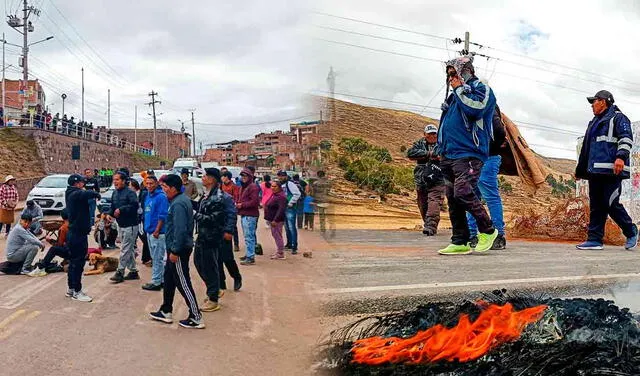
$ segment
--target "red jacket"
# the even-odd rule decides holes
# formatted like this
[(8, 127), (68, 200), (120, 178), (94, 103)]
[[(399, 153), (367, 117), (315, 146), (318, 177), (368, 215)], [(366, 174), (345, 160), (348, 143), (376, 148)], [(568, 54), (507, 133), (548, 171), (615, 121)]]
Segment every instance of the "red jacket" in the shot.
[(221, 184), (222, 190), (226, 193), (230, 195), (235, 203), (239, 202), (240, 196), (240, 187), (231, 182), (228, 184)]
[(258, 186), (254, 183), (254, 179), (252, 171), (246, 168), (241, 172), (249, 176), (249, 181), (247, 184), (243, 184), (240, 190), (239, 199), (236, 203), (243, 205), (238, 210), (238, 215), (243, 216), (255, 217), (259, 217), (259, 205), (260, 203), (259, 190)]

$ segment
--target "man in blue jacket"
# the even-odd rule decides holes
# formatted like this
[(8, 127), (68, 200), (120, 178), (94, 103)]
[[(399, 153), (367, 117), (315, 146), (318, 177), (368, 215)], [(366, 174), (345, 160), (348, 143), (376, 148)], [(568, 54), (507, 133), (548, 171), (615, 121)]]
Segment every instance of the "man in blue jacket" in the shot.
[(587, 241), (575, 247), (582, 250), (602, 250), (605, 225), (608, 215), (621, 228), (626, 238), (625, 249), (629, 250), (637, 247), (638, 237), (638, 229), (619, 200), (622, 180), (630, 178), (630, 154), (633, 143), (633, 137), (630, 121), (614, 103), (613, 95), (605, 90), (601, 90), (592, 97), (587, 98), (591, 106), (594, 117), (588, 125), (583, 142), (576, 170), (576, 178), (589, 180), (590, 217)]
[[(476, 77), (471, 56), (463, 56), (447, 62), (447, 83), (452, 86), (453, 92), (442, 106), (443, 111), (438, 132), (438, 148), (442, 158), (441, 167), (446, 186), (450, 218), (453, 232), (450, 245), (438, 252), (444, 255), (457, 255), (488, 251), (498, 235), (489, 216), (476, 193), (479, 176), (483, 165), (489, 155), (489, 144), (493, 137), (492, 126), (492, 119), (497, 99), (490, 87), (483, 83)], [(479, 232), (477, 245), (474, 250), (469, 246), (470, 234), (467, 221), (466, 212), (470, 213), (476, 220)]]
[(169, 203), (165, 194), (162, 190), (155, 175), (148, 175), (145, 181), (148, 193), (144, 202), (144, 229), (149, 245), (152, 262), (152, 275), (151, 282), (142, 286), (142, 289), (150, 291), (158, 291), (162, 289), (163, 283), (163, 274), (166, 261), (166, 248), (165, 239), (166, 225), (165, 225), (168, 213)]
[(162, 188), (170, 202), (166, 225), (166, 245), (168, 260), (165, 266), (164, 275), (163, 303), (158, 311), (150, 313), (150, 317), (155, 320), (170, 324), (173, 320), (172, 313), (176, 287), (183, 297), (189, 309), (189, 318), (179, 321), (180, 327), (200, 329), (205, 327), (192, 285), (189, 272), (189, 259), (193, 250), (194, 243), (193, 238), (194, 225), (193, 210), (190, 199), (181, 192), (182, 186), (182, 179), (177, 175), (168, 175), (162, 181)]

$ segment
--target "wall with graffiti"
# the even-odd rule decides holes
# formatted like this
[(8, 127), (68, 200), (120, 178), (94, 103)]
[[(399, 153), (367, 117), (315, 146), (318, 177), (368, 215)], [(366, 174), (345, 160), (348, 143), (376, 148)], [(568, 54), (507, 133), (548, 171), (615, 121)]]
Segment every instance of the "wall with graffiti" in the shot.
[[(636, 223), (640, 221), (640, 121), (632, 123), (634, 139), (634, 144), (631, 153), (630, 163), (631, 173), (631, 179), (624, 180), (622, 186), (622, 191), (620, 200)], [(576, 184), (576, 197), (588, 197), (588, 185), (587, 181), (579, 180)], [(577, 141), (577, 158), (579, 156), (582, 145), (583, 137), (580, 137)]]

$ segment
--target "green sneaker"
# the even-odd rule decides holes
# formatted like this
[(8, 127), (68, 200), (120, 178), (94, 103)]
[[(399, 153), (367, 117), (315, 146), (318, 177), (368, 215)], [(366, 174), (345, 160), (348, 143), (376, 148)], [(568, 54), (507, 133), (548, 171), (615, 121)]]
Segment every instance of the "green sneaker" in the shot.
[(439, 254), (444, 255), (466, 255), (472, 253), (472, 252), (471, 248), (467, 245), (460, 245), (450, 244), (445, 248), (438, 251)]
[(474, 250), (476, 252), (482, 253), (486, 252), (491, 249), (495, 240), (498, 236), (498, 231), (494, 230), (493, 234), (486, 234), (482, 233), (478, 234), (478, 242)]

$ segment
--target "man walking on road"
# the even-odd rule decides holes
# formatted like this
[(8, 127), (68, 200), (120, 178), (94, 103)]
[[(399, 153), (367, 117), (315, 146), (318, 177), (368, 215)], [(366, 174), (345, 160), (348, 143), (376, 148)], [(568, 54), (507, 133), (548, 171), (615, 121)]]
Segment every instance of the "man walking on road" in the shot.
[(148, 175), (145, 181), (148, 193), (144, 201), (144, 228), (149, 246), (152, 262), (152, 275), (151, 282), (142, 286), (142, 289), (150, 291), (157, 291), (162, 290), (164, 269), (166, 261), (166, 245), (165, 240), (166, 226), (169, 204), (167, 197), (159, 185), (155, 175)]
[[(88, 168), (84, 170), (85, 176), (85, 190), (91, 190), (96, 191), (99, 195), (100, 191), (100, 185), (94, 175), (94, 171)], [(89, 201), (89, 215), (90, 227), (93, 227), (95, 222), (97, 202), (94, 198)]]
[[(113, 183), (116, 190), (113, 192), (111, 210), (109, 215), (115, 218), (120, 229), (121, 243), (121, 248), (118, 269), (110, 279), (114, 283), (121, 283), (127, 280), (135, 280), (140, 279), (136, 266), (134, 247), (137, 239), (138, 231), (138, 211), (139, 205), (136, 193), (125, 184), (128, 178), (126, 173), (119, 171), (114, 176)], [(125, 277), (124, 272), (128, 268), (129, 272)]]
[[(480, 171), (489, 154), (489, 142), (494, 137), (491, 125), (496, 102), (492, 89), (480, 81), (475, 75), (472, 56), (462, 56), (446, 63), (447, 81), (454, 91), (443, 104), (438, 135), (438, 148), (442, 158), (441, 167), (445, 180), (450, 217), (453, 233), (450, 245), (438, 251), (441, 255), (462, 255), (474, 252), (485, 252), (490, 249), (498, 235), (487, 212), (476, 193)], [(467, 221), (466, 212), (470, 212), (476, 220), (479, 230), (478, 243), (474, 249), (469, 246), (470, 234)]]
[(193, 209), (190, 199), (181, 193), (182, 181), (177, 175), (169, 175), (162, 181), (162, 188), (170, 202), (166, 225), (166, 244), (168, 260), (165, 266), (164, 275), (163, 304), (158, 311), (150, 313), (150, 317), (155, 320), (170, 324), (173, 322), (173, 303), (176, 287), (181, 294), (189, 310), (189, 317), (179, 322), (181, 327), (200, 329), (205, 328), (192, 285), (189, 272), (189, 261), (193, 248), (193, 234), (194, 228)]
[(219, 265), (224, 241), (232, 241), (233, 227), (236, 220), (236, 210), (231, 197), (220, 189), (221, 174), (217, 168), (207, 168), (202, 180), (205, 191), (203, 197), (199, 203), (199, 209), (195, 216), (198, 227), (198, 236), (196, 242), (194, 254), (194, 263), (199, 274), (206, 285), (207, 291), (207, 297), (201, 308), (205, 313), (220, 310), (218, 302), (220, 291), (220, 269)]
[[(221, 175), (222, 183), (221, 187), (223, 191), (231, 196), (234, 202), (234, 206), (239, 200), (240, 196), (240, 187), (234, 184), (232, 179), (233, 177), (231, 172), (227, 171), (223, 172), (221, 171)], [(237, 223), (234, 223), (233, 242), (233, 251), (239, 252), (239, 236), (238, 232)]]
[(297, 254), (298, 248), (297, 215), (297, 205), (301, 196), (301, 192), (295, 183), (290, 180), (286, 171), (279, 171), (277, 175), (283, 191), (287, 197), (287, 207), (286, 214), (285, 229), (287, 240), (286, 249), (290, 249), (293, 255)]
[(575, 247), (581, 250), (602, 250), (606, 220), (609, 215), (621, 229), (626, 238), (625, 249), (630, 250), (636, 247), (638, 242), (638, 229), (619, 200), (621, 193), (621, 186), (622, 180), (630, 178), (630, 153), (633, 143), (633, 136), (630, 121), (614, 103), (613, 95), (605, 90), (601, 90), (592, 97), (587, 98), (591, 105), (594, 116), (587, 127), (576, 169), (576, 178), (588, 180), (589, 186), (590, 216), (587, 241)]
[(408, 150), (407, 155), (409, 159), (416, 161), (417, 164), (414, 170), (414, 179), (416, 186), (418, 206), (423, 220), (423, 234), (429, 236), (433, 236), (437, 234), (438, 226), (440, 219), (440, 212), (444, 199), (445, 187), (439, 160), (440, 158), (436, 151), (437, 141), (437, 127), (433, 125), (426, 125), (424, 132), (424, 137), (415, 142), (412, 147)]
[(241, 258), (241, 265), (251, 265), (255, 264), (255, 250), (257, 242), (256, 233), (259, 214), (259, 208), (260, 200), (258, 187), (254, 182), (254, 177), (252, 171), (245, 167), (240, 174), (242, 183), (239, 202), (236, 203), (236, 207), (241, 218), (241, 222), (245, 241), (246, 252), (245, 256)]
[(91, 230), (89, 223), (89, 200), (93, 200), (100, 199), (100, 194), (95, 191), (84, 190), (84, 178), (77, 174), (73, 174), (68, 179), (68, 187), (65, 193), (66, 209), (69, 215), (69, 232), (67, 236), (67, 247), (69, 252), (68, 289), (66, 296), (78, 301), (85, 302), (91, 302), (92, 298), (86, 295), (82, 290), (81, 280), (88, 251), (88, 236)]

